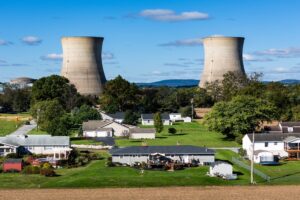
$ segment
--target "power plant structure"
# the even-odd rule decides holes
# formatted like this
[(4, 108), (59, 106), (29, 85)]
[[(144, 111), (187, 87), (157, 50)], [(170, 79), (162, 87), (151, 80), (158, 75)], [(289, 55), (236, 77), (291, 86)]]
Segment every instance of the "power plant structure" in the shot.
[(102, 64), (102, 46), (104, 38), (102, 37), (64, 37), (61, 39), (63, 51), (63, 62), (62, 66), (61, 75), (69, 79), (70, 83), (74, 84), (80, 94), (85, 95), (89, 95), (96, 96), (100, 95), (103, 91), (103, 87), (106, 81), (106, 80)]
[(201, 88), (205, 88), (207, 83), (211, 83), (218, 80), (221, 81), (223, 80), (223, 75), (230, 71), (241, 74), (245, 75), (245, 72), (243, 62), (243, 51), (244, 37), (221, 37), (217, 36), (215, 37), (207, 37), (203, 39), (204, 53), (204, 67), (200, 81), (199, 85)]

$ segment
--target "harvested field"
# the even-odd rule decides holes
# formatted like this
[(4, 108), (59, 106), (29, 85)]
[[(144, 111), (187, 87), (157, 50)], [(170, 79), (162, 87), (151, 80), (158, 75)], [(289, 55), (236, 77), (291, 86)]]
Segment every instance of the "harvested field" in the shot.
[(176, 200), (217, 199), (227, 200), (254, 199), (256, 200), (261, 199), (269, 200), (268, 199), (276, 200), (293, 199), (298, 199), (300, 194), (300, 186), (230, 186), (226, 187), (178, 187), (156, 188), (117, 188), (95, 189), (39, 189), (1, 190), (0, 195), (0, 200), (17, 200), (21, 199), (32, 200), (53, 200), (51, 199), (59, 200), (63, 199), (64, 200), (70, 199), (75, 200), (89, 199), (90, 200), (98, 200), (103, 199), (108, 200), (112, 199), (117, 200), (124, 200), (128, 199), (133, 200), (152, 200), (169, 199)]

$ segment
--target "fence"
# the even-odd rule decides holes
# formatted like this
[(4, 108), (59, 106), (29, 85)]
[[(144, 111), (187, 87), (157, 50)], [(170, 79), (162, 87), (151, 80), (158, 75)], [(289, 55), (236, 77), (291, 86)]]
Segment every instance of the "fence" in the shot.
[[(234, 157), (232, 157), (232, 161), (235, 165), (236, 164), (245, 169), (251, 171), (251, 167), (243, 162)], [(256, 169), (255, 170), (254, 168), (253, 173), (256, 175), (260, 177), (269, 182), (270, 182), (270, 177), (262, 172)]]

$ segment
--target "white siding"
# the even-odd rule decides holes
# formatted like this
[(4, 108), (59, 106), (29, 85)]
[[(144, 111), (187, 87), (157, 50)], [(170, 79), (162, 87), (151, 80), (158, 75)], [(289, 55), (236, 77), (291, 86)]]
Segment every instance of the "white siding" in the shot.
[(155, 139), (155, 133), (131, 133), (130, 136), (131, 139)]
[(112, 137), (112, 131), (84, 131), (83, 134), (84, 137)]

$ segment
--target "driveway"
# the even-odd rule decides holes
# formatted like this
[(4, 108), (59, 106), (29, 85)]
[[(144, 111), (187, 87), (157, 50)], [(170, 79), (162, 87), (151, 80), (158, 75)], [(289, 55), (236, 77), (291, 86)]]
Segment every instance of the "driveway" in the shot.
[(31, 122), (30, 120), (30, 125), (23, 125), (14, 132), (13, 132), (9, 135), (24, 135), (31, 131), (32, 129), (36, 128), (37, 124), (32, 120)]

